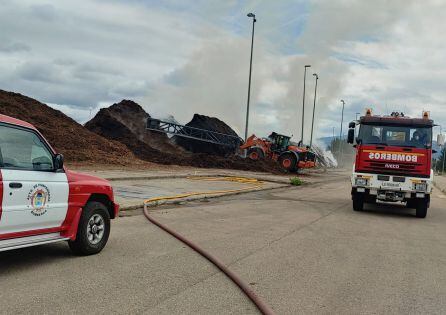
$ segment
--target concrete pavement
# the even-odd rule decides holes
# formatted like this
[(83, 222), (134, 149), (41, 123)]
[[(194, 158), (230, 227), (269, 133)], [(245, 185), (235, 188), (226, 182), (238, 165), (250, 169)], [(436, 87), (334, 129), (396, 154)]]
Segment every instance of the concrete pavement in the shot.
[(143, 207), (143, 201), (150, 198), (166, 196), (172, 196), (190, 193), (198, 193), (202, 192), (204, 194), (167, 201), (174, 204), (175, 203), (208, 198), (223, 195), (221, 194), (215, 195), (211, 192), (222, 191), (227, 191), (227, 194), (232, 194), (254, 190), (264, 190), (275, 189), (288, 186), (289, 184), (283, 184), (271, 182), (247, 183), (215, 180), (210, 181), (202, 179), (178, 178), (152, 178), (148, 179), (114, 180), (110, 183), (112, 183), (117, 202), (120, 204), (121, 210), (128, 210), (139, 209)]
[[(329, 170), (327, 173), (322, 170), (305, 170), (305, 173), (297, 174), (289, 174), (275, 175), (267, 173), (233, 170), (186, 168), (180, 168), (176, 167), (171, 170), (161, 169), (126, 170), (112, 169), (108, 170), (78, 169), (85, 173), (104, 178), (110, 181), (113, 186), (117, 202), (120, 204), (121, 210), (133, 210), (143, 207), (143, 201), (149, 198), (165, 196), (171, 196), (194, 192), (208, 192), (224, 190), (244, 190), (250, 187), (254, 190), (266, 190), (275, 189), (288, 186), (292, 177), (297, 177), (301, 178), (304, 184), (312, 184), (327, 181), (327, 179), (334, 180), (340, 176), (345, 176), (345, 170)], [(189, 180), (190, 177), (200, 178), (209, 177), (239, 177), (254, 178), (262, 182), (260, 185), (232, 182)], [(174, 200), (163, 201), (163, 203), (180, 203), (223, 196), (223, 194), (215, 195), (211, 193)], [(232, 195), (247, 192), (241, 191), (239, 192), (229, 192), (224, 195)]]
[[(352, 212), (348, 179), (341, 176), (338, 182), (321, 183), (310, 186), (224, 197), (208, 202), (195, 202), (180, 206), (167, 206), (153, 210), (153, 214), (161, 221), (195, 241), (223, 260), (280, 314), (337, 313), (345, 314), (400, 313), (422, 313), (441, 314), (446, 312), (446, 214), (444, 210), (445, 196), (436, 190), (426, 219), (415, 219), (413, 211), (400, 206), (367, 205), (364, 212)], [(69, 313), (96, 312), (166, 314), (254, 314), (256, 309), (237, 288), (209, 263), (177, 241), (147, 222), (142, 214), (118, 219), (114, 222), (109, 244), (101, 254), (88, 257), (72, 257), (64, 243), (0, 253), (0, 273), (2, 313)]]

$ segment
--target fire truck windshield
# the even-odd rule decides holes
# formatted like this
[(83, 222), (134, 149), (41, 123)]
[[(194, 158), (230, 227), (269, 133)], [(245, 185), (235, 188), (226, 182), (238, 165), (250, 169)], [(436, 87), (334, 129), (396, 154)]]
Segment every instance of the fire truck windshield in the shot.
[(429, 148), (432, 144), (432, 127), (398, 126), (374, 125), (361, 124), (358, 138), (361, 144), (374, 144), (392, 146), (422, 148)]

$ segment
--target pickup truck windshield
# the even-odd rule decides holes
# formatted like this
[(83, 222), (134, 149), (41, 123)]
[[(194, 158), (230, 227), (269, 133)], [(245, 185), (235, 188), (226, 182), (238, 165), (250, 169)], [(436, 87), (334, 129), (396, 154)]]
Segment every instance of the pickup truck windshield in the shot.
[(359, 136), (358, 137), (362, 144), (373, 144), (404, 147), (425, 148), (431, 147), (432, 143), (432, 128), (430, 127), (397, 126), (386, 126), (362, 124), (360, 127)]

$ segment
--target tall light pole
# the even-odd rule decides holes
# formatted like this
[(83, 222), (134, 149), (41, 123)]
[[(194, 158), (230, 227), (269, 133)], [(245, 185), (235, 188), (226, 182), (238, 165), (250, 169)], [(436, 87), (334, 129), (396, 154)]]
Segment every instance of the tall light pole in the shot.
[(345, 104), (344, 100), (340, 100), (342, 104), (342, 112), (341, 119), (340, 134), (340, 140), (342, 140), (343, 124), (344, 110)]
[[(343, 129), (343, 124), (344, 110), (345, 104), (344, 100), (341, 100), (342, 104), (341, 124), (340, 129), (340, 135), (339, 144), (340, 146), (339, 151), (340, 161), (342, 161), (343, 149), (342, 135)], [(338, 165), (340, 164), (339, 162)]]
[(256, 14), (250, 13), (247, 14), (248, 17), (252, 18), (252, 32), (251, 49), (250, 58), (249, 79), (248, 87), (247, 108), (246, 116), (245, 137), (245, 142), (246, 142), (248, 135), (248, 127), (249, 117), (250, 97), (251, 82), (252, 68), (253, 48), (254, 38), (255, 22), (257, 21), (255, 15)]
[[(445, 168), (446, 152), (446, 144), (443, 144), (443, 153), (442, 166), (441, 173), (443, 176)], [(442, 126), (440, 126), (440, 134), (442, 134)], [(441, 146), (440, 147), (441, 149)]]
[(306, 78), (306, 74), (307, 68), (311, 67), (311, 65), (305, 65), (304, 68), (304, 78), (303, 93), (303, 97), (302, 114), (302, 122), (301, 139), (301, 145), (303, 145), (304, 135), (304, 130), (305, 112), (305, 96)]
[(318, 80), (319, 78), (316, 72), (312, 75), (315, 76), (315, 82), (314, 99), (313, 110), (312, 123), (311, 130), (310, 145), (310, 149), (312, 146), (313, 132), (314, 124), (315, 110), (316, 104), (317, 86)]
[[(436, 160), (436, 165), (435, 163), (437, 173), (440, 174), (440, 169), (442, 161), (441, 162), (442, 157), (440, 157), (440, 161)], [(440, 149), (440, 156), (441, 156), (443, 152), (442, 151), (442, 147), (443, 146), (439, 145)], [(440, 136), (442, 133), (442, 127), (443, 126), (439, 125), (440, 129)]]
[[(439, 163), (437, 163), (438, 166), (437, 165), (437, 170), (438, 172), (438, 167), (442, 167), (441, 168), (441, 173), (443, 176), (445, 168), (446, 152), (446, 145), (441, 146), (440, 144), (440, 150), (443, 150), (441, 151), (440, 152), (440, 156), (442, 153), (442, 165), (438, 165)], [(440, 173), (439, 171), (438, 173)]]

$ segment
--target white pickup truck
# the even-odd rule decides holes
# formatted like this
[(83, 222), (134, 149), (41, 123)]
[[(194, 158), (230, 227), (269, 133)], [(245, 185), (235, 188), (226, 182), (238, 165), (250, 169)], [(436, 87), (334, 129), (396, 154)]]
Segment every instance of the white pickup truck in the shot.
[(112, 187), (106, 180), (68, 170), (64, 165), (62, 154), (57, 154), (34, 126), (26, 122), (0, 114), (0, 251), (4, 251), (14, 249), (62, 241), (67, 241), (72, 251), (80, 255), (90, 255), (100, 252), (106, 245), (110, 231), (110, 219), (117, 218), (119, 207), (115, 202)]

